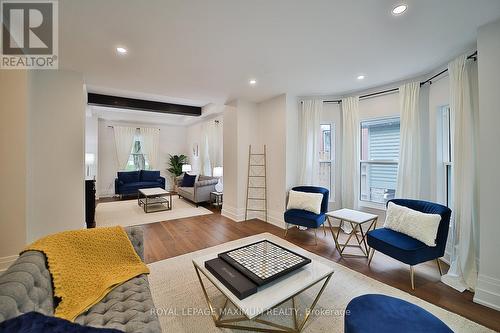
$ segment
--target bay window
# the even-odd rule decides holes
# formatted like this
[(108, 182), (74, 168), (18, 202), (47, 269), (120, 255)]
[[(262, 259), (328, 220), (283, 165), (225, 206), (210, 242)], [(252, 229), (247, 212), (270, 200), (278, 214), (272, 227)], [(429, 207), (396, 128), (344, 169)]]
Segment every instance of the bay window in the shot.
[(359, 199), (365, 202), (369, 202), (377, 204), (384, 204), (389, 200), (394, 198), (396, 189), (399, 156), (400, 134), (400, 117), (394, 117), (392, 118), (383, 118), (365, 121), (361, 121), (360, 132), (361, 142), (360, 157), (360, 188)]

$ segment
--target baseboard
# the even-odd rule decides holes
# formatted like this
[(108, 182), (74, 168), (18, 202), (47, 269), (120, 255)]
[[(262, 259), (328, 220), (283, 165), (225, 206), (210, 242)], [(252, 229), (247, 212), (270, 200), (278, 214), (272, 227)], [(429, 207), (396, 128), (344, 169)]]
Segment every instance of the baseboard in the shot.
[(18, 257), (18, 255), (11, 255), (13, 256), (8, 256), (0, 258), (0, 272), (3, 271), (5, 271)]
[(240, 222), (245, 220), (245, 214), (244, 210), (243, 210), (228, 206), (227, 204), (223, 204), (221, 215), (230, 219), (236, 222)]
[(480, 274), (479, 273), (477, 285), (475, 289), (475, 292), (473, 300), (474, 302), (494, 309), (500, 312), (500, 279), (498, 279)]
[(282, 229), (285, 229), (285, 223), (283, 217), (283, 212), (273, 211), (268, 211), (268, 219), (266, 222), (270, 224), (274, 225)]

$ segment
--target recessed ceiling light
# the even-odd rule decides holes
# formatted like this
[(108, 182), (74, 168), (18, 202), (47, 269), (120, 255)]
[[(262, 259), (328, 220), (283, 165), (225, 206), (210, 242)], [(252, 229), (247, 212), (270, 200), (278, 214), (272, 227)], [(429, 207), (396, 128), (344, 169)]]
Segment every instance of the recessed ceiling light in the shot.
[(122, 47), (117, 47), (116, 50), (119, 54), (126, 54), (128, 52), (127, 49), (126, 49)]
[(392, 10), (393, 15), (399, 15), (404, 13), (407, 9), (408, 8), (406, 4), (401, 4), (396, 6), (392, 9)]
[(365, 75), (358, 75), (357, 78), (357, 80), (361, 80), (365, 79)]
[(249, 82), (250, 85), (254, 85), (258, 82), (254, 79), (250, 79)]

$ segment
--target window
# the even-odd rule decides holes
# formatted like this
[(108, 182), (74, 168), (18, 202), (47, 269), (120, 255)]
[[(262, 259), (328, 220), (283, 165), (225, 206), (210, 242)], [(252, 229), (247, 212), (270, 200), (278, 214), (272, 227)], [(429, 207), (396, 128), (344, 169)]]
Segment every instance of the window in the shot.
[(140, 139), (136, 136), (132, 149), (127, 165), (126, 170), (129, 171), (142, 170), (146, 170), (150, 169), (149, 164), (145, 157), (145, 156), (142, 151)]
[(361, 122), (361, 134), (360, 181), (360, 200), (380, 204), (384, 204), (395, 196), (397, 177), (399, 155), (400, 135), (400, 121), (399, 117), (391, 118), (378, 119)]
[(446, 206), (451, 207), (453, 202), (452, 193), (452, 139), (451, 118), (451, 114), (449, 106), (446, 106), (441, 109), (441, 142), (442, 146), (441, 149), (442, 157), (441, 159), (443, 163), (442, 168), (444, 183), (443, 181), (444, 187), (443, 192)]
[(335, 170), (334, 161), (335, 157), (334, 144), (334, 140), (335, 136), (334, 131), (335, 129), (333, 124), (322, 124), (320, 132), (320, 151), (319, 162), (320, 166), (319, 171), (319, 182), (320, 186), (327, 188), (330, 192), (330, 201), (334, 201), (334, 178)]

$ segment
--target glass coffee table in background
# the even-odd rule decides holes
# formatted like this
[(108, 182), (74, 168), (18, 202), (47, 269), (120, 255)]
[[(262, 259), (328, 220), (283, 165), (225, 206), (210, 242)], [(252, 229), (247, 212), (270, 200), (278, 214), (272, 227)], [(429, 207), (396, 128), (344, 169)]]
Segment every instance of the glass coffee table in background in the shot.
[(143, 207), (145, 213), (164, 211), (172, 209), (172, 195), (176, 193), (169, 191), (167, 191), (161, 188), (148, 188), (144, 189), (138, 189), (138, 205)]

